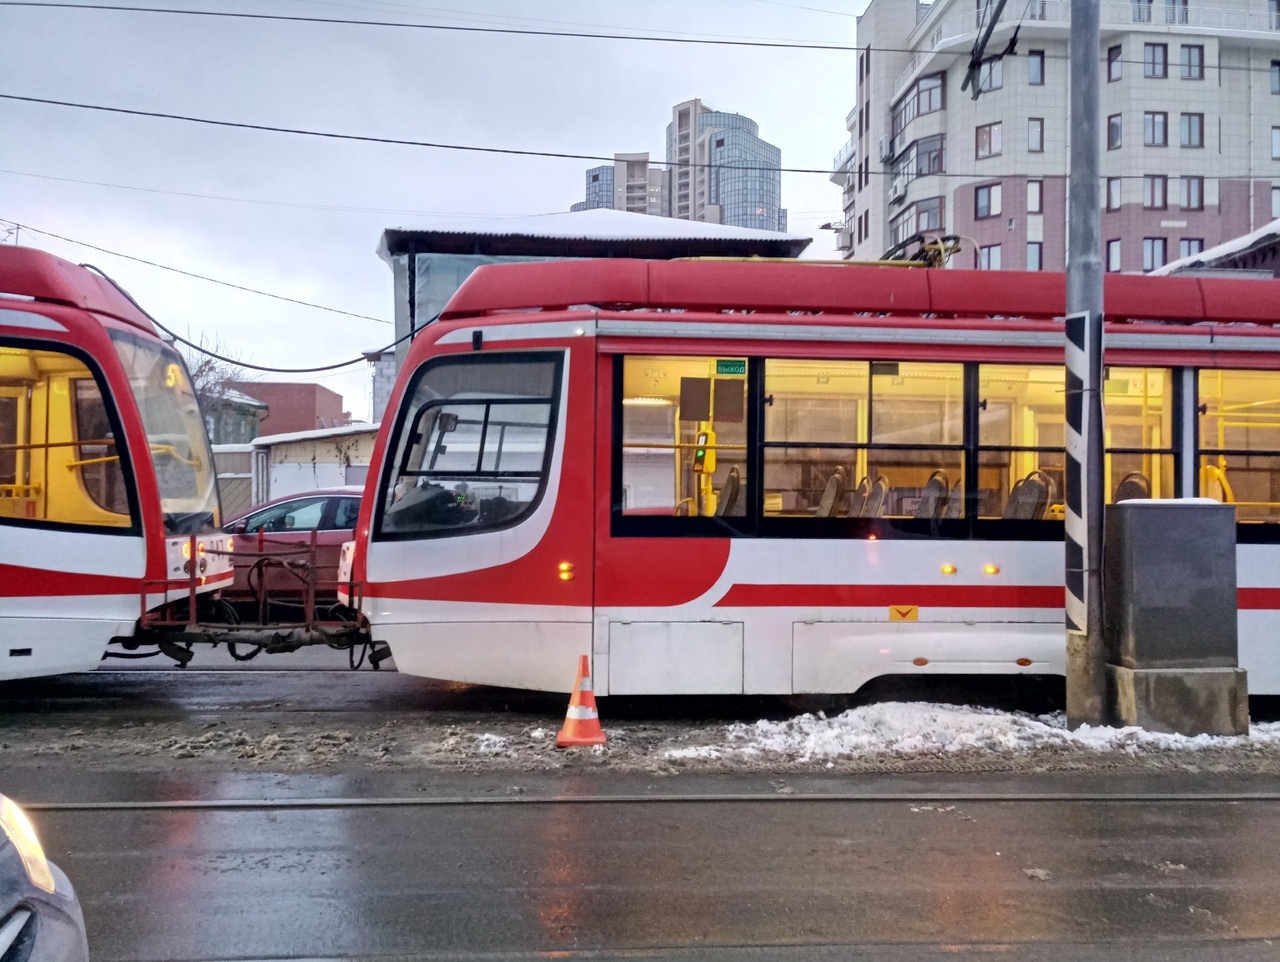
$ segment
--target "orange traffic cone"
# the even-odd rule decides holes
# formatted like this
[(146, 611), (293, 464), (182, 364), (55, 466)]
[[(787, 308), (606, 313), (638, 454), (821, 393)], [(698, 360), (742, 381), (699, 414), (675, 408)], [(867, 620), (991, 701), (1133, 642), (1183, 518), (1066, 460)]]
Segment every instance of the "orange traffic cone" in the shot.
[(557, 737), (555, 745), (559, 748), (600, 745), (606, 744), (606, 736), (601, 728), (594, 695), (588, 656), (582, 654), (580, 658), (577, 676), (568, 708), (564, 725)]

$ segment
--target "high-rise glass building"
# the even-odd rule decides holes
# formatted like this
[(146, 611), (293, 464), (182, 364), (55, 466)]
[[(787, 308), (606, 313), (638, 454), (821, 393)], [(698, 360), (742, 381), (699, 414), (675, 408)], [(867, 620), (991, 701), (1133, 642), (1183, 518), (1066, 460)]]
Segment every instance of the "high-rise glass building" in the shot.
[(758, 124), (744, 115), (713, 110), (694, 99), (674, 107), (672, 123), (667, 127), (666, 167), (651, 164), (648, 153), (616, 153), (614, 164), (593, 168), (586, 173), (585, 200), (571, 206), (571, 211), (606, 208), (705, 222), (783, 232), (787, 230), (786, 210), (780, 207), (781, 150), (758, 137)]
[(667, 157), (670, 167), (666, 215), (679, 218), (776, 231), (786, 231), (786, 210), (780, 207), (781, 159), (780, 149), (759, 138), (757, 123), (744, 115), (713, 110), (696, 99), (674, 106), (672, 122), (667, 126)]

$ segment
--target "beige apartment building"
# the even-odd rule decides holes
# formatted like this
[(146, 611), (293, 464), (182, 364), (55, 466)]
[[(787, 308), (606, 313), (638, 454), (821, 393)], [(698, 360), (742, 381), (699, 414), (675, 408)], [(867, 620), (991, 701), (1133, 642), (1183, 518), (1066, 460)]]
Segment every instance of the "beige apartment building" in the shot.
[[(874, 259), (914, 232), (963, 236), (964, 249), (951, 266), (1023, 270), (1065, 270), (1067, 227), (1066, 183), (1071, 130), (1086, 119), (1073, 115), (1067, 61), (1070, 5), (1066, 0), (1010, 0), (988, 44), (976, 101), (961, 87), (985, 12), (980, 0), (874, 0), (857, 22), (856, 103), (845, 120), (851, 137), (835, 158), (832, 180), (843, 189), (844, 216), (837, 244), (846, 259)], [(1192, 0), (1102, 0), (1100, 58), (1102, 139), (1104, 257), (1108, 271), (1146, 271), (1256, 229), (1280, 215), (1280, 0), (1220, 0), (1212, 6)], [(1016, 55), (999, 58), (1020, 19)]]

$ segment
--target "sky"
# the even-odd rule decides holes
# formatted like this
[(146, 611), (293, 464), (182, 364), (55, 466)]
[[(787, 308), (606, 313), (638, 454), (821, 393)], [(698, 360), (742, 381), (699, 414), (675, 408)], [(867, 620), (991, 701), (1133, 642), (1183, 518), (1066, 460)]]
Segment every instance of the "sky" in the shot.
[[(155, 318), (184, 336), (229, 348), (240, 359), (269, 366), (307, 367), (350, 359), (393, 340), (391, 272), (374, 252), (383, 228), (418, 226), (442, 214), (506, 216), (564, 211), (583, 197), (587, 161), (502, 156), (319, 139), (0, 100), (0, 219), (190, 272), (372, 318), (350, 317), (230, 289), (24, 230), (17, 240), (111, 273)], [(853, 105), (854, 53), (481, 34), (82, 10), (24, 8), (0, 2), (0, 93), (280, 126), (462, 144), (603, 155), (644, 150), (661, 159), (672, 106), (696, 97), (718, 110), (741, 112), (758, 122), (761, 136), (781, 149), (783, 166), (826, 169), (845, 140), (844, 117)], [(404, 22), (851, 44), (864, 0), (264, 0), (146, 0), (136, 5)], [(835, 257), (834, 235), (818, 226), (841, 218), (839, 189), (823, 174), (783, 174), (781, 203), (790, 210), (789, 232), (815, 237), (806, 257)], [(261, 375), (268, 380), (314, 380), (340, 393), (355, 418), (369, 417), (370, 371), (362, 364), (325, 375)]]

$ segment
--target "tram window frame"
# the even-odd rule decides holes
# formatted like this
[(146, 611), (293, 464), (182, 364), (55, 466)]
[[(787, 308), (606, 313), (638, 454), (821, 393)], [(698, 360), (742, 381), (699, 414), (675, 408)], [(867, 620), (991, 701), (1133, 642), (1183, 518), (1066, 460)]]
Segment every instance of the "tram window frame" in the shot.
[(656, 350), (614, 355), (612, 368), (610, 497), (611, 535), (622, 537), (751, 537), (757, 534), (761, 486), (760, 466), (757, 462), (759, 425), (752, 399), (759, 396), (756, 381), (762, 379), (762, 363), (760, 358), (743, 358), (741, 354), (718, 355), (746, 362), (746, 376), (743, 416), (745, 424), (745, 477), (741, 479), (738, 500), (745, 506), (741, 514), (705, 515), (627, 514), (625, 502), (624, 452), (625, 434), (625, 367), (628, 359), (658, 358), (707, 359), (712, 356), (704, 354), (676, 354), (670, 351)]
[[(510, 529), (529, 520), (539, 509), (547, 491), (558, 438), (558, 431), (565, 390), (566, 351), (536, 351), (453, 352), (429, 358), (416, 369), (403, 393), (384, 455), (376, 497), (370, 535), (373, 541), (413, 541), (472, 536)], [(393, 529), (385, 525), (387, 498), (395, 482), (403, 473), (402, 467), (411, 453), (412, 444), (403, 444), (411, 416), (415, 426), (421, 423), (429, 411), (448, 406), (485, 406), (487, 411), (494, 404), (519, 405), (547, 404), (548, 408), (547, 427), (536, 493), (518, 513), (485, 523)], [(500, 397), (492, 395), (438, 397), (416, 405), (417, 393), (427, 375), (449, 366), (510, 364), (514, 361), (552, 365), (551, 376), (552, 393), (548, 396)], [(482, 470), (485, 457), (482, 448), (477, 456), (478, 469), (468, 474), (496, 478), (507, 473)], [(528, 472), (518, 472), (520, 477), (530, 476)]]
[[(1237, 374), (1250, 375), (1270, 375), (1280, 381), (1280, 373), (1273, 369), (1262, 369), (1205, 367), (1196, 369), (1193, 381), (1196, 394), (1190, 407), (1196, 418), (1194, 427), (1195, 449), (1192, 453), (1195, 493), (1203, 498), (1215, 496), (1206, 490), (1204, 466), (1209, 458), (1252, 458), (1280, 460), (1280, 444), (1273, 448), (1230, 445), (1208, 446), (1203, 443), (1206, 420), (1210, 415), (1202, 383), (1204, 376)], [(1280, 544), (1280, 516), (1273, 519), (1246, 518), (1242, 520), (1237, 509), (1237, 541), (1241, 543)], [(1280, 474), (1280, 462), (1275, 472)], [(1231, 476), (1228, 472), (1227, 477), (1230, 485)]]
[[(137, 491), (136, 472), (131, 456), (130, 446), (111, 386), (100, 363), (90, 353), (79, 347), (61, 341), (31, 338), (0, 337), (0, 348), (28, 351), (41, 351), (61, 354), (76, 360), (84, 366), (94, 381), (102, 398), (106, 416), (114, 436), (117, 440), (116, 450), (123, 479), (125, 499), (128, 509), (128, 524), (110, 525), (19, 517), (0, 516), (0, 524), (14, 527), (127, 537), (139, 537), (143, 534), (140, 502)], [(114, 364), (117, 360), (114, 352), (109, 357)], [(74, 446), (79, 447), (78, 438)], [(128, 397), (133, 400), (131, 392)]]

